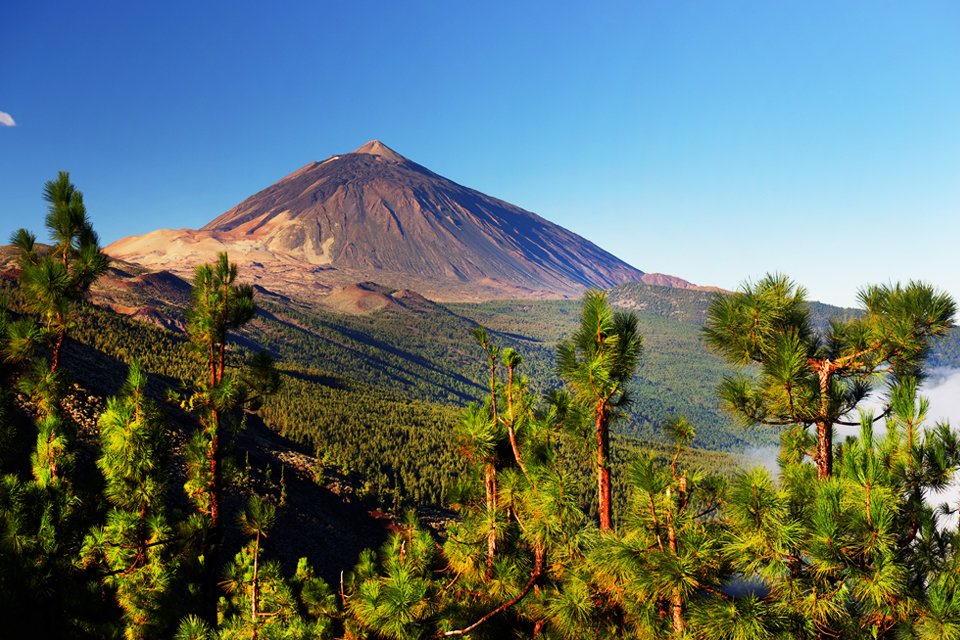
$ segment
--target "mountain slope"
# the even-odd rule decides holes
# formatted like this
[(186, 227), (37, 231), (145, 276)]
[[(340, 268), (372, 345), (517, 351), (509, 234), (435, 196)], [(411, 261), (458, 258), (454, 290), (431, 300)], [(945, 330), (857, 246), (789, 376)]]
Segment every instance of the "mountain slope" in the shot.
[(227, 249), (264, 286), (286, 294), (292, 289), (302, 297), (326, 296), (335, 288), (362, 281), (373, 281), (396, 288), (412, 288), (440, 301), (512, 297), (569, 297), (589, 287), (606, 287), (653, 278), (659, 283), (682, 287), (692, 286), (678, 278), (643, 273), (576, 234), (523, 209), (455, 183), (407, 159), (375, 140), (350, 153), (307, 165), (247, 199), (198, 230), (164, 230), (120, 240), (106, 249), (111, 255), (154, 268), (181, 270)]

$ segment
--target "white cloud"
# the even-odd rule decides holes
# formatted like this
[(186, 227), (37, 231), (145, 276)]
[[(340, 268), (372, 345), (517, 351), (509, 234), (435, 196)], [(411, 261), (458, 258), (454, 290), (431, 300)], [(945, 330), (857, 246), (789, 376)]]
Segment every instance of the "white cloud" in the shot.
[(10, 114), (0, 111), (0, 125), (5, 126), (11, 127), (15, 126), (15, 122), (13, 118)]

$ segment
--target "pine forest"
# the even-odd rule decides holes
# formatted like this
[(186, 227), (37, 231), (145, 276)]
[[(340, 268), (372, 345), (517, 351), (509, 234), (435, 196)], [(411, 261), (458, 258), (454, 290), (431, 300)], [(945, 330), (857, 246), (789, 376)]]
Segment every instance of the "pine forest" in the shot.
[[(0, 636), (7, 638), (360, 639), (490, 638), (715, 640), (868, 639), (960, 640), (960, 505), (945, 498), (960, 466), (960, 440), (950, 425), (931, 415), (921, 385), (934, 368), (960, 363), (954, 299), (923, 281), (863, 286), (856, 310), (813, 303), (802, 285), (777, 272), (726, 293), (633, 283), (589, 289), (578, 298), (439, 303), (366, 285), (362, 295), (391, 302), (386, 308), (351, 315), (300, 302), (254, 284), (228, 252), (197, 266), (189, 283), (107, 257), (78, 187), (64, 171), (41, 189), (46, 213), (11, 234), (0, 260)], [(777, 447), (776, 465), (762, 466), (750, 450)], [(153, 318), (117, 311), (123, 306), (154, 309)]]

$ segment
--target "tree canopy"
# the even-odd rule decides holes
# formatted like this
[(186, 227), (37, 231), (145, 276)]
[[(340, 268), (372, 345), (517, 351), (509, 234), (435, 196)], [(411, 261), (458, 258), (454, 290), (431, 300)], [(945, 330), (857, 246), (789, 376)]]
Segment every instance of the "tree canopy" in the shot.
[[(864, 311), (850, 318), (832, 318), (826, 327), (817, 327), (812, 322), (805, 290), (782, 275), (769, 275), (754, 285), (748, 284), (732, 295), (717, 295), (710, 306), (704, 332), (707, 343), (734, 364), (752, 367), (725, 378), (718, 392), (728, 407), (746, 422), (788, 427), (816, 427), (816, 440), (809, 453), (816, 462), (820, 480), (831, 475), (833, 464), (833, 425), (858, 423), (850, 415), (868, 395), (883, 386), (888, 392), (907, 379), (921, 380), (931, 339), (945, 333), (953, 323), (957, 305), (948, 295), (922, 283), (869, 286), (858, 294)], [(884, 409), (877, 418), (890, 412)]]

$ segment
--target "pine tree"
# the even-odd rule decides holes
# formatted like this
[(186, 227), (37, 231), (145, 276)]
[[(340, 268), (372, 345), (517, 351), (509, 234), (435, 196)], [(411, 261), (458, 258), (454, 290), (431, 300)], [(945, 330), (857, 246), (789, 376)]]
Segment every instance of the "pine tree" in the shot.
[(46, 338), (50, 342), (52, 351), (50, 369), (55, 372), (59, 365), (61, 352), (70, 324), (70, 314), (73, 307), (81, 301), (90, 287), (108, 268), (109, 260), (101, 250), (98, 237), (88, 217), (81, 192), (70, 182), (69, 173), (61, 171), (56, 179), (45, 183), (44, 197), (49, 207), (44, 221), (54, 245), (49, 252), (40, 251), (36, 246), (36, 236), (25, 229), (20, 229), (12, 235), (11, 242), (21, 250), (21, 285), (28, 306), (41, 317)]
[(275, 519), (275, 508), (267, 502), (254, 495), (249, 501), (247, 507), (240, 515), (239, 519), (242, 533), (249, 536), (253, 537), (253, 568), (250, 587), (250, 621), (252, 629), (251, 638), (256, 639), (261, 616), (260, 599), (260, 593), (261, 587), (259, 573), (259, 562), (261, 539), (266, 538), (268, 530), (273, 526)]
[[(16, 294), (25, 310), (36, 316), (14, 317), (0, 310), (0, 354), (4, 363), (2, 401), (5, 406), (12, 388), (29, 398), (29, 411), (20, 413), (19, 423), (36, 429), (36, 443), (28, 464), (4, 455), (3, 471), (9, 471), (0, 484), (0, 584), (7, 595), (3, 602), (7, 631), (19, 636), (23, 627), (33, 635), (64, 636), (88, 627), (81, 621), (92, 603), (83, 585), (83, 577), (74, 564), (85, 531), (96, 509), (81, 509), (82, 486), (77, 487), (73, 476), (76, 426), (62, 409), (64, 377), (58, 367), (63, 344), (76, 307), (96, 279), (108, 266), (85, 210), (81, 195), (70, 182), (68, 174), (61, 172), (57, 179), (46, 184), (44, 196), (50, 206), (45, 220), (55, 246), (50, 249), (36, 246), (35, 235), (21, 228), (10, 239), (20, 249), (21, 275)], [(49, 360), (36, 349), (45, 342), (50, 348)]]
[[(816, 482), (816, 468), (804, 462), (793, 438), (784, 438), (779, 485), (764, 468), (742, 472), (733, 480), (725, 513), (729, 531), (725, 552), (737, 572), (758, 582), (765, 597), (738, 600), (757, 621), (774, 620), (783, 633), (800, 638), (879, 638), (924, 637), (916, 633), (919, 627), (927, 637), (950, 637), (950, 621), (960, 620), (960, 615), (950, 582), (957, 556), (955, 530), (945, 530), (936, 510), (926, 502), (953, 477), (960, 463), (956, 437), (946, 425), (924, 430), (921, 423), (923, 401), (915, 399), (915, 385), (908, 381), (893, 391), (896, 398), (884, 435), (876, 434), (872, 414), (862, 414), (859, 437), (850, 437), (839, 447), (833, 475)], [(931, 634), (931, 620), (946, 621), (939, 634)], [(903, 427), (910, 423), (915, 431), (912, 440)]]
[(497, 480), (497, 449), (502, 437), (502, 427), (491, 417), (489, 409), (472, 402), (466, 409), (457, 431), (460, 452), (466, 460), (482, 467), (485, 504), (483, 516), (486, 544), (486, 552), (485, 571), (488, 578), (492, 576), (496, 554), (497, 540), (498, 503)]
[(220, 584), (224, 595), (219, 599), (217, 622), (213, 624), (193, 615), (182, 618), (176, 637), (192, 640), (317, 640), (332, 637), (334, 619), (341, 618), (336, 596), (322, 579), (318, 578), (305, 558), (300, 558), (294, 575), (288, 579), (283, 576), (278, 562), (264, 558), (264, 547), (275, 521), (276, 509), (273, 499), (253, 494), (238, 515), (237, 521), (241, 533), (250, 539), (227, 566)]
[(120, 396), (109, 398), (106, 409), (99, 419), (101, 451), (97, 464), (105, 479), (105, 496), (112, 507), (103, 526), (96, 527), (86, 538), (82, 552), (85, 564), (102, 567), (104, 584), (114, 591), (124, 619), (123, 636), (130, 640), (154, 637), (164, 631), (164, 610), (177, 567), (172, 528), (168, 520), (166, 506), (166, 467), (169, 451), (163, 423), (156, 408), (147, 397), (147, 378), (140, 364), (133, 361)]
[[(492, 570), (484, 570), (476, 539), (484, 527), (482, 504), (471, 502), (469, 486), (459, 507), (462, 522), (449, 525), (442, 555), (447, 565), (446, 572), (456, 576), (438, 596), (443, 636), (469, 636), (482, 631), (493, 638), (515, 627), (541, 632), (547, 623), (546, 607), (555, 582), (580, 555), (576, 532), (585, 519), (569, 488), (567, 479), (556, 470), (556, 438), (550, 440), (563, 418), (568, 396), (562, 393), (552, 394), (554, 400), (538, 411), (536, 398), (529, 390), (529, 382), (517, 371), (523, 360), (512, 349), (503, 349), (502, 356), (507, 378), (502, 383), (495, 378), (492, 387), (498, 391), (499, 425), (493, 422), (491, 413), (473, 404), (466, 410), (461, 437), (472, 445), (471, 450), (494, 451), (497, 445), (504, 441), (504, 454), (497, 458), (499, 485), (498, 503), (504, 514), (497, 529), (499, 543)], [(468, 458), (477, 465), (486, 463), (483, 458)], [(478, 467), (474, 466), (473, 478), (477, 477)]]
[[(70, 181), (68, 172), (60, 172), (56, 180), (48, 181), (44, 188), (44, 198), (48, 204), (45, 224), (55, 245), (47, 252), (36, 247), (36, 235), (22, 228), (12, 235), (11, 242), (19, 248), (21, 265), (20, 288), (26, 308), (39, 316), (39, 326), (29, 317), (5, 322), (5, 360), (25, 366), (17, 385), (36, 405), (39, 413), (37, 445), (32, 460), (36, 481), (45, 486), (57, 482), (71, 463), (71, 423), (60, 415), (63, 380), (58, 371), (61, 352), (74, 309), (83, 299), (93, 282), (106, 271), (109, 261), (100, 249), (98, 237), (87, 215), (82, 194)], [(49, 365), (36, 358), (35, 348), (41, 342), (48, 342), (51, 348)]]
[[(526, 379), (519, 374), (520, 357), (508, 350), (500, 351), (483, 336), (487, 364), (494, 372), (489, 385), (494, 396), (481, 405), (473, 403), (467, 407), (457, 431), (466, 468), (465, 479), (454, 500), (460, 518), (448, 524), (442, 549), (412, 520), (389, 540), (378, 556), (366, 551), (347, 584), (347, 637), (415, 638), (420, 637), (501, 637), (521, 630), (538, 634), (548, 628), (549, 607), (561, 578), (576, 562), (583, 562), (578, 533), (586, 520), (565, 477), (556, 470), (556, 434), (570, 399), (567, 393), (550, 394), (554, 401), (539, 409)], [(497, 478), (497, 506), (491, 519), (487, 498), (488, 468), (492, 466)], [(502, 355), (507, 380), (499, 380), (491, 353)], [(491, 528), (497, 533), (492, 563), (488, 541)]]
[(487, 576), (491, 577), (496, 553), (498, 500), (497, 489), (497, 449), (500, 438), (500, 417), (497, 403), (499, 394), (496, 370), (499, 348), (491, 343), (484, 328), (476, 327), (474, 335), (484, 352), (488, 361), (489, 381), (489, 392), (488, 401), (481, 414), (479, 407), (472, 407), (468, 410), (462, 423), (461, 442), (468, 443), (463, 450), (469, 457), (482, 459), (484, 467), (484, 482), (486, 502), (486, 513), (488, 521), (487, 542)]
[(438, 559), (436, 545), (428, 532), (419, 527), (415, 521), (408, 520), (402, 528), (390, 536), (379, 556), (368, 550), (363, 553), (346, 583), (351, 592), (344, 605), (351, 618), (346, 623), (346, 637), (372, 637), (405, 640), (426, 637), (431, 627), (432, 619), (439, 611), (438, 593), (442, 587), (433, 579)]
[(571, 339), (560, 344), (557, 353), (557, 370), (574, 392), (576, 401), (589, 410), (595, 427), (596, 459), (600, 528), (604, 531), (612, 530), (612, 508), (610, 454), (610, 424), (631, 401), (626, 386), (639, 364), (642, 348), (642, 340), (635, 315), (624, 311), (612, 311), (604, 292), (590, 291), (584, 295), (579, 328)]
[[(674, 440), (674, 452), (668, 463), (650, 452), (633, 461), (628, 476), (632, 491), (624, 519), (616, 534), (600, 537), (588, 545), (586, 562), (578, 577), (582, 598), (590, 598), (592, 615), (582, 623), (616, 625), (613, 633), (625, 632), (635, 637), (681, 639), (695, 635), (697, 625), (692, 621), (701, 608), (719, 593), (730, 573), (722, 553), (723, 525), (720, 518), (724, 486), (721, 478), (687, 467), (684, 462), (686, 446), (696, 435), (690, 422), (680, 418), (664, 427)], [(565, 638), (578, 631), (586, 632), (582, 625), (571, 627), (570, 603), (565, 608), (555, 607), (553, 615), (566, 629)]]
[(502, 353), (502, 360), (507, 372), (507, 377), (504, 389), (505, 405), (501, 421), (505, 425), (515, 463), (524, 475), (528, 474), (527, 467), (524, 463), (524, 458), (518, 442), (523, 430), (527, 427), (528, 420), (532, 417), (532, 408), (533, 396), (526, 392), (526, 381), (519, 377), (517, 369), (522, 362), (522, 357), (513, 348), (505, 348)]
[(203, 558), (206, 617), (210, 624), (215, 624), (216, 578), (223, 526), (222, 515), (225, 486), (224, 465), (229, 439), (233, 430), (240, 428), (245, 420), (245, 411), (257, 408), (263, 397), (277, 390), (279, 379), (268, 354), (256, 354), (239, 371), (229, 372), (227, 346), (228, 334), (246, 324), (256, 314), (251, 285), (237, 283), (238, 267), (230, 262), (226, 253), (220, 253), (216, 264), (205, 264), (197, 267), (192, 292), (192, 306), (188, 313), (188, 332), (193, 345), (203, 361), (203, 372), (196, 382), (195, 391), (182, 405), (196, 414), (202, 427), (192, 436), (187, 448), (188, 478), (184, 488), (205, 521), (201, 554)]
[(196, 491), (202, 494), (206, 502), (200, 509), (209, 517), (211, 528), (218, 533), (221, 526), (221, 507), (223, 490), (221, 436), (221, 418), (224, 413), (237, 405), (241, 391), (239, 381), (226, 373), (226, 352), (228, 331), (240, 327), (252, 318), (255, 311), (252, 288), (246, 284), (236, 284), (238, 270), (236, 265), (230, 263), (226, 253), (221, 253), (215, 265), (205, 264), (197, 267), (193, 288), (193, 304), (188, 315), (190, 339), (204, 357), (206, 373), (198, 385), (198, 392), (191, 399), (191, 406), (199, 408), (203, 430), (203, 445), (207, 467), (202, 487), (197, 487)]
[(716, 296), (710, 305), (704, 335), (709, 345), (737, 366), (756, 365), (758, 375), (746, 374), (725, 378), (718, 392), (729, 408), (747, 423), (790, 427), (804, 431), (814, 425), (816, 440), (810, 453), (817, 465), (819, 480), (831, 476), (833, 465), (833, 429), (836, 424), (857, 425), (846, 417), (884, 380), (889, 389), (905, 378), (921, 378), (930, 340), (950, 328), (957, 308), (952, 298), (921, 283), (912, 282), (905, 286), (871, 286), (858, 295), (864, 313), (854, 318), (833, 320), (823, 331), (813, 325), (805, 290), (782, 275), (769, 275), (753, 286), (746, 284), (736, 294)]
[(304, 557), (299, 560), (296, 575), (289, 581), (284, 578), (276, 561), (262, 560), (263, 546), (275, 521), (276, 507), (267, 499), (254, 494), (237, 517), (241, 532), (252, 539), (237, 555), (233, 564), (228, 567), (223, 585), (227, 597), (222, 601), (221, 614), (220, 638), (251, 640), (281, 638), (287, 639), (328, 637), (332, 627), (332, 617), (338, 614), (335, 597), (325, 582), (313, 576), (312, 570)]

